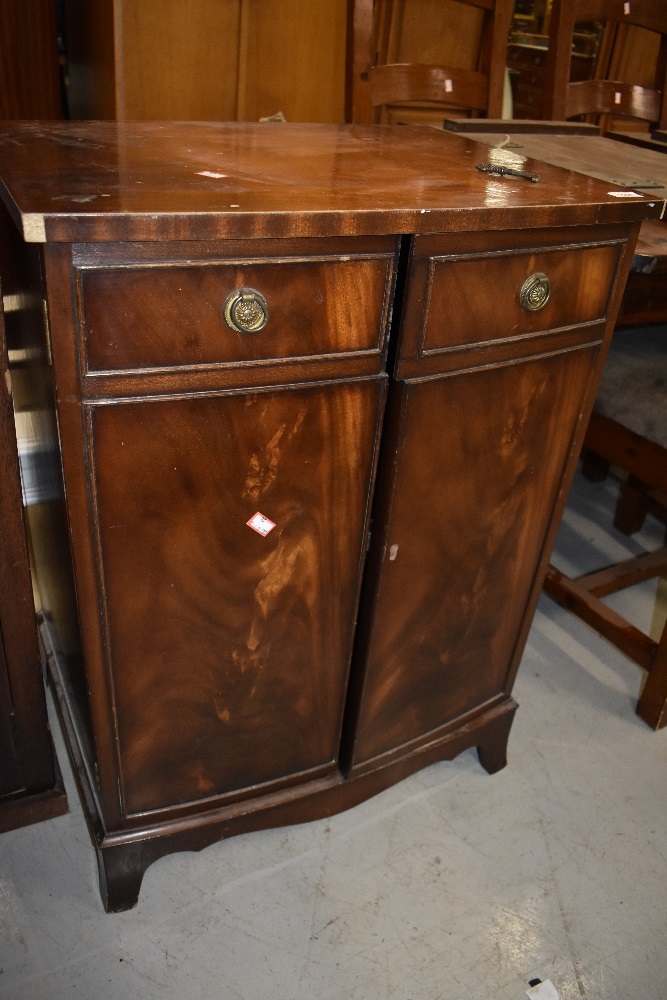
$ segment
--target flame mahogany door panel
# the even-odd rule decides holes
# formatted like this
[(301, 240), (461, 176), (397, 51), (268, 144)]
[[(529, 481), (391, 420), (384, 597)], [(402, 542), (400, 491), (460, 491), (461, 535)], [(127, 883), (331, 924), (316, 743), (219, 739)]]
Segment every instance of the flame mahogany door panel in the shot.
[[(625, 242), (618, 232), (589, 230), (578, 233), (515, 232), (499, 236), (441, 236), (417, 237), (412, 255), (395, 379), (391, 386), (363, 602), (344, 757), (348, 775), (364, 774), (447, 739), (448, 732), (509, 703), (508, 699), (541, 580), (540, 568), (563, 496), (563, 481), (578, 450), (575, 443), (600, 361), (600, 343)], [(522, 288), (533, 287), (536, 273), (550, 292), (535, 310), (522, 305)]]
[(506, 698), (510, 688), (510, 666), (580, 410), (582, 386), (590, 376), (596, 351), (590, 348), (541, 359), (399, 385), (391, 404), (398, 409), (399, 438), (382, 542), (384, 559), (373, 611), (363, 696), (356, 728), (353, 758), (355, 767), (391, 754), (405, 753), (410, 745), (443, 735), (451, 725)]
[[(192, 398), (127, 401), (88, 407), (95, 519), (99, 537), (99, 563), (108, 639), (108, 662), (116, 716), (121, 795), (126, 814), (144, 813), (251, 790), (253, 794), (332, 772), (336, 767), (358, 591), (368, 499), (384, 382), (374, 380), (215, 394)], [(276, 525), (264, 536), (246, 524), (258, 511)]]
[[(172, 851), (196, 850), (237, 833), (321, 818), (351, 807), (421, 768), (475, 746), (487, 772), (503, 767), (515, 705), (511, 692), (614, 324), (640, 222), (661, 212), (659, 203), (609, 190), (607, 184), (541, 164), (539, 184), (476, 170), (480, 150), (472, 140), (426, 129), (191, 123), (68, 123), (54, 127), (23, 122), (0, 130), (3, 273), (28, 244), (34, 251), (11, 302), (34, 333), (29, 345), (35, 399), (41, 384), (55, 400), (68, 523), (50, 560), (53, 581), (76, 588), (73, 614), (47, 604), (42, 636), (97, 854), (102, 896), (109, 911), (134, 906), (146, 867)], [(13, 657), (3, 614), (2, 631), (10, 680)]]

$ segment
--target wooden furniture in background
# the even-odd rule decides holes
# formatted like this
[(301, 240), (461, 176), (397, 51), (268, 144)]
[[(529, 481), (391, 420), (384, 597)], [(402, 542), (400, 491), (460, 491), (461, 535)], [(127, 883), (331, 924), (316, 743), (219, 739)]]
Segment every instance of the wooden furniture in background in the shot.
[(435, 4), (426, 0), (349, 0), (349, 29), (347, 107), (348, 120), (359, 122), (440, 122), (446, 109), (466, 110), (475, 116), (502, 116), (507, 43), (512, 10), (512, 0), (448, 0)]
[[(101, 889), (108, 909), (124, 909), (136, 902), (144, 870), (158, 857), (248, 830), (322, 817), (353, 805), (426, 765), (476, 746), (488, 772), (502, 768), (515, 704), (511, 693), (623, 289), (639, 220), (660, 210), (648, 199), (618, 200), (596, 181), (543, 166), (540, 185), (476, 171), (468, 140), (423, 127), (71, 123), (48, 130), (17, 126), (0, 132), (0, 175), (6, 195), (6, 247), (17, 260), (31, 248), (24, 286), (47, 303), (53, 363), (35, 350), (34, 381), (54, 385), (73, 561), (56, 561), (63, 577), (73, 565), (82, 649), (62, 651), (60, 610), (46, 606), (44, 638), (98, 856)], [(201, 169), (224, 162), (224, 177)]]
[[(507, 64), (510, 74), (513, 103), (513, 117), (517, 119), (542, 119), (544, 94), (547, 71), (547, 48), (548, 40), (545, 36), (543, 45), (512, 42), (507, 46)], [(586, 80), (592, 77), (595, 67), (595, 56), (591, 53), (573, 52), (571, 60), (571, 79), (576, 80)]]
[[(626, 473), (628, 478), (621, 487), (614, 523), (617, 529), (629, 534), (639, 531), (649, 508), (667, 523), (667, 339), (661, 327), (642, 330), (617, 331), (612, 343), (600, 389), (584, 440), (584, 464), (592, 478), (604, 478), (612, 466)], [(560, 604), (585, 621), (642, 667), (648, 674), (637, 707), (637, 714), (655, 730), (667, 726), (667, 622), (657, 642), (604, 603), (601, 598), (644, 581), (667, 575), (667, 545), (577, 578), (570, 578), (551, 565), (545, 580), (545, 591)]]
[(62, 117), (57, 30), (55, 11), (55, 0), (4, 0), (0, 5), (0, 119), (57, 119)]
[[(643, 120), (653, 127), (664, 127), (667, 122), (667, 9), (661, 0), (625, 3), (620, 0), (553, 0), (551, 16), (543, 117), (547, 119), (567, 119), (585, 115), (607, 115)], [(602, 25), (607, 34), (608, 44), (613, 50), (614, 40), (609, 29), (636, 27), (655, 33), (659, 43), (651, 74), (651, 85), (646, 87), (622, 80), (602, 76), (602, 66), (605, 72), (618, 68), (619, 55), (606, 66), (604, 60), (599, 61), (595, 79), (571, 83), (570, 67), (574, 33), (577, 24), (593, 20)], [(621, 43), (616, 50), (623, 50)]]
[(176, 0), (66, 0), (69, 65), (69, 99), (72, 118), (135, 120), (256, 120), (282, 111), (288, 120), (338, 122), (343, 120), (346, 10), (346, 0), (332, 0), (325, 4), (304, 4), (298, 0), (192, 0), (188, 4)]

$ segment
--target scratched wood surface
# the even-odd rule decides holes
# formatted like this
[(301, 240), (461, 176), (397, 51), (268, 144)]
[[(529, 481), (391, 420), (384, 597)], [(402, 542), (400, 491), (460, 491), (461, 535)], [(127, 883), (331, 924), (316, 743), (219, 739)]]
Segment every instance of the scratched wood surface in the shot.
[(618, 221), (659, 216), (661, 208), (648, 198), (620, 198), (609, 195), (609, 185), (543, 165), (530, 167), (540, 174), (539, 184), (481, 174), (475, 167), (489, 156), (487, 148), (472, 140), (422, 127), (398, 127), (176, 123), (25, 123), (0, 128), (0, 172), (7, 189), (7, 205), (28, 240), (149, 240), (307, 236), (454, 231), (504, 227), (510, 207), (515, 227)]

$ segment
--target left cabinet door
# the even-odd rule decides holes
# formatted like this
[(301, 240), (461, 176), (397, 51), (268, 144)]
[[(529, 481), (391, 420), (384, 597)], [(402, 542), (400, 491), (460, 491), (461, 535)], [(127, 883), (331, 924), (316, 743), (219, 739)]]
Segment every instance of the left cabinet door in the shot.
[[(96, 759), (107, 830), (162, 823), (242, 800), (288, 796), (292, 787), (337, 775), (340, 739), (387, 381), (384, 356), (397, 253), (395, 238), (355, 238), (92, 247), (52, 250), (61, 263), (50, 271), (53, 349), (73, 551)], [(238, 316), (229, 306), (242, 295)]]

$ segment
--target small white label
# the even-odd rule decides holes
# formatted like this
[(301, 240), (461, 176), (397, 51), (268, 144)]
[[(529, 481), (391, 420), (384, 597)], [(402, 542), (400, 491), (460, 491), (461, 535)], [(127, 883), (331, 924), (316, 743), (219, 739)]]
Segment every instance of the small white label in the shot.
[(453, 83), (451, 79), (446, 79), (445, 82), (445, 92), (450, 94), (453, 90)]
[(622, 96), (621, 92), (615, 92), (614, 97), (614, 102), (617, 106), (621, 104)]
[(630, 191), (610, 191), (607, 195), (619, 198), (642, 198), (645, 196), (641, 193)]
[(624, 5), (624, 14), (629, 16), (630, 12), (631, 6), (630, 2), (625, 2)]
[(560, 994), (550, 980), (546, 980), (533, 987), (526, 991), (526, 995), (533, 1000), (560, 1000)]
[(390, 549), (389, 557), (390, 561), (395, 561), (397, 557), (399, 547), (398, 544), (393, 544)]
[(258, 511), (245, 524), (264, 537), (268, 535), (277, 525)]

